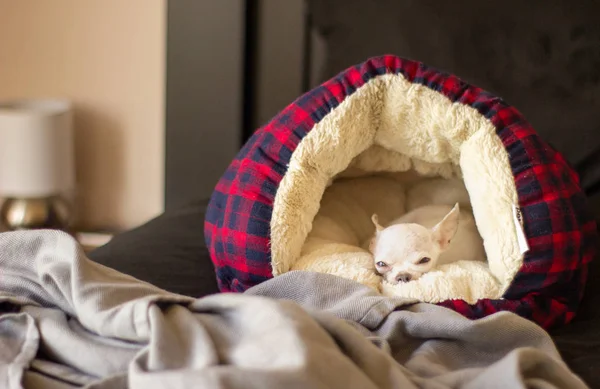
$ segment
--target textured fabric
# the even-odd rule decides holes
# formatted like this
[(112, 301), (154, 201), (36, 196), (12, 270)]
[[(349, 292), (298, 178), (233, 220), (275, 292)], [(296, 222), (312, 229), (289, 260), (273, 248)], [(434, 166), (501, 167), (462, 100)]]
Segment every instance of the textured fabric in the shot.
[(336, 276), (305, 272), (291, 272), (259, 285), (245, 294), (220, 294), (195, 300), (166, 292), (88, 260), (70, 236), (54, 231), (36, 231), (0, 234), (0, 265), (3, 270), (0, 286), (0, 301), (14, 305), (20, 312), (0, 313), (0, 386), (8, 389), (65, 388), (165, 388), (169, 387), (236, 388), (420, 388), (513, 388), (540, 387), (578, 389), (587, 386), (565, 366), (548, 335), (538, 326), (511, 313), (500, 313), (479, 321), (471, 321), (445, 308), (378, 296), (368, 288)]
[(272, 277), (269, 245), (272, 208), (275, 195), (294, 150), (305, 135), (322, 119), (347, 97), (373, 78), (386, 74), (401, 74), (410, 82), (423, 85), (445, 96), (453, 102), (473, 107), (493, 124), (509, 155), (511, 168), (517, 188), (529, 248), (523, 266), (502, 300), (481, 300), (472, 306), (457, 299), (440, 303), (470, 318), (482, 317), (501, 310), (508, 310), (533, 320), (547, 328), (569, 322), (576, 312), (585, 282), (588, 263), (595, 253), (597, 236), (595, 222), (586, 208), (586, 199), (580, 187), (578, 177), (559, 153), (542, 141), (529, 124), (516, 109), (489, 93), (421, 63), (392, 56), (375, 57), (351, 68), (302, 96), (276, 116), (272, 121), (255, 133), (238, 154), (216, 187), (208, 207), (205, 225), (205, 239), (215, 265), (220, 290), (240, 292)]
[[(513, 213), (518, 204), (518, 195), (508, 156), (494, 125), (474, 109), (464, 105), (454, 103), (445, 96), (423, 85), (412, 83), (400, 74), (385, 74), (371, 80), (345, 99), (337, 108), (323, 118), (302, 140), (292, 155), (288, 169), (277, 189), (270, 226), (271, 265), (275, 276), (291, 270), (315, 271), (344, 277), (398, 297), (411, 297), (423, 302), (433, 303), (459, 299), (472, 304), (481, 299), (501, 299), (524, 262), (523, 250), (516, 235), (522, 230), (521, 223), (515, 221)], [(443, 177), (443, 181), (456, 176), (468, 189), (465, 206), (473, 210), (479, 233), (485, 242), (487, 264), (475, 267), (471, 261), (458, 261), (436, 268), (424, 277), (388, 288), (382, 276), (376, 273), (373, 258), (363, 242), (376, 232), (371, 218), (374, 213), (391, 218), (401, 216), (385, 205), (387, 196), (408, 194), (430, 176)], [(384, 198), (375, 190), (347, 187), (364, 204), (362, 212), (355, 208), (343, 211), (343, 203), (326, 199), (330, 190), (344, 182), (355, 183), (370, 175), (386, 176), (402, 186), (386, 184)], [(362, 237), (344, 238), (337, 232), (347, 228), (366, 231)], [(319, 233), (322, 228), (317, 220), (328, 213), (328, 228)], [(453, 207), (459, 200), (455, 198), (439, 202)], [(333, 213), (328, 212), (329, 205), (338, 211)], [(425, 202), (436, 203), (432, 197)], [(429, 189), (432, 195), (437, 189)]]

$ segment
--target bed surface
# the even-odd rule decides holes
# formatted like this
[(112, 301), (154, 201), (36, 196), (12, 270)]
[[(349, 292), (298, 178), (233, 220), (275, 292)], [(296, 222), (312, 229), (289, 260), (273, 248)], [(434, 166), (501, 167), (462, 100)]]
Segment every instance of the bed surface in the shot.
[[(105, 246), (92, 251), (89, 255), (93, 260), (172, 292), (197, 297), (218, 292), (215, 279), (214, 269), (204, 243), (202, 232), (205, 202), (198, 203), (166, 213), (136, 229), (123, 233)], [(600, 265), (599, 261), (592, 261), (590, 268), (589, 278), (585, 295), (578, 315), (570, 325), (554, 331), (551, 334), (561, 354), (571, 369), (580, 376), (593, 388), (600, 387), (600, 345), (600, 303)]]
[(583, 382), (563, 365), (550, 337), (538, 326), (512, 313), (504, 312), (482, 321), (471, 321), (448, 309), (407, 299), (380, 297), (372, 289), (343, 278), (317, 272), (290, 272), (266, 281), (242, 294), (223, 293), (198, 299), (173, 294), (88, 260), (72, 236), (60, 231), (13, 231), (0, 235), (1, 264), (5, 272), (0, 289), (0, 301), (20, 312), (0, 315), (0, 365), (9, 367), (0, 370), (0, 387), (39, 389), (73, 389), (90, 384), (96, 389), (153, 389), (176, 387), (280, 389), (286, 387), (372, 389), (433, 387), (462, 389), (488, 387), (562, 387), (572, 389), (586, 388)]

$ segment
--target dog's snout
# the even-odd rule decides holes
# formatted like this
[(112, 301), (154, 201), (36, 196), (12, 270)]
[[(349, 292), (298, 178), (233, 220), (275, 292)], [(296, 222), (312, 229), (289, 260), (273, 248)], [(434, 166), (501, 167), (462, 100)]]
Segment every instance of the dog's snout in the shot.
[(400, 273), (402, 274), (398, 274), (396, 277), (397, 282), (407, 282), (411, 280), (411, 275), (407, 273)]

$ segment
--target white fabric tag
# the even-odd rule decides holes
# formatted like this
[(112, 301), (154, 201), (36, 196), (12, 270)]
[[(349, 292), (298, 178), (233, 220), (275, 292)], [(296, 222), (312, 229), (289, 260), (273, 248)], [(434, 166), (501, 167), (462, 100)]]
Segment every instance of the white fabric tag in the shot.
[(529, 247), (527, 241), (524, 231), (524, 226), (522, 213), (519, 207), (513, 204), (513, 217), (516, 230), (517, 238), (521, 255), (529, 251)]

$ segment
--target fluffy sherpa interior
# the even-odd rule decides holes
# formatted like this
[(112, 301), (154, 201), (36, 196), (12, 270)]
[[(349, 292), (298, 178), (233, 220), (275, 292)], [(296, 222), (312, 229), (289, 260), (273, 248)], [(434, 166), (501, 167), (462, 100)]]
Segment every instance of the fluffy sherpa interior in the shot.
[[(500, 299), (522, 265), (523, 255), (519, 247), (512, 209), (518, 204), (517, 194), (507, 154), (491, 123), (471, 107), (452, 102), (444, 96), (424, 86), (408, 82), (402, 75), (385, 75), (373, 79), (347, 98), (316, 125), (300, 143), (293, 154), (287, 171), (276, 194), (271, 225), (271, 246), (273, 274), (278, 275), (291, 270), (309, 270), (329, 273), (352, 279), (375, 288), (385, 294), (409, 297), (428, 302), (437, 302), (449, 299), (461, 299), (471, 303), (483, 298)], [(414, 281), (394, 286), (387, 284), (374, 272), (371, 254), (361, 246), (360, 239), (373, 227), (367, 221), (374, 208), (380, 216), (404, 212), (404, 197), (396, 195), (420, 177), (438, 176), (462, 178), (468, 191), (478, 230), (483, 238), (488, 264), (461, 261), (444, 266)], [(350, 192), (352, 200), (343, 200)], [(343, 209), (345, 201), (352, 209)]]

